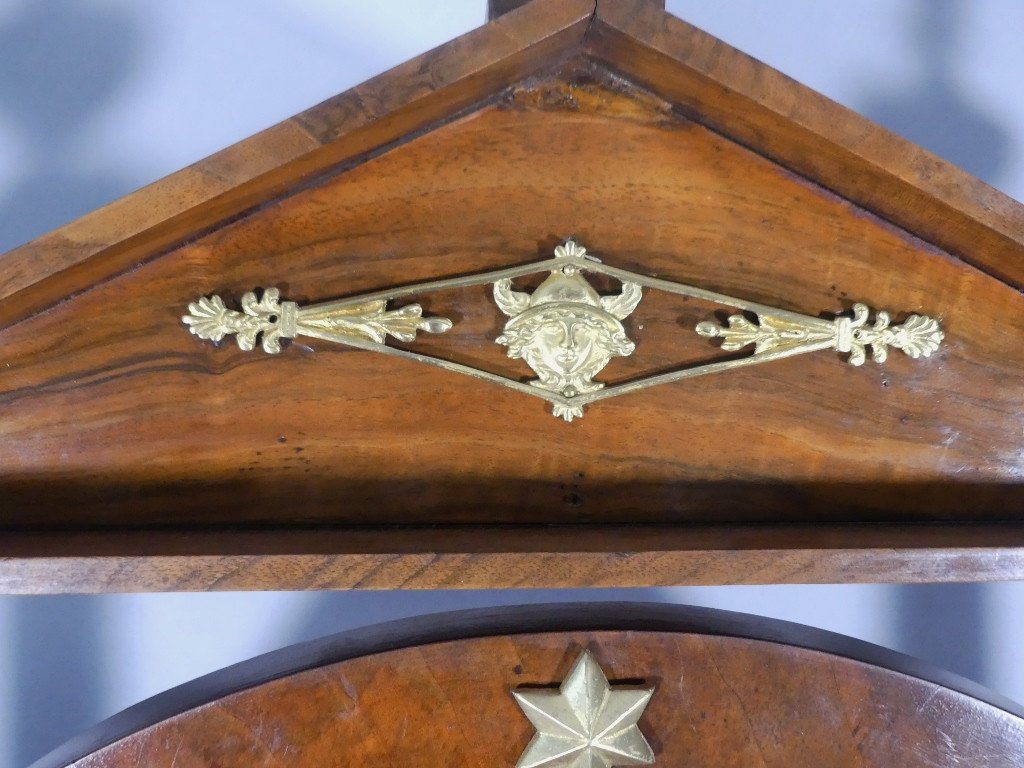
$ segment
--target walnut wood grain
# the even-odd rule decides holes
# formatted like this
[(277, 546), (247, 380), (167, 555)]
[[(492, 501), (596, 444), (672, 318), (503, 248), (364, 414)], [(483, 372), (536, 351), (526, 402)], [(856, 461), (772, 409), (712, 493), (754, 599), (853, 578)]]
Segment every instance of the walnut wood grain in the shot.
[(0, 542), (0, 592), (12, 594), (94, 593), (149, 591), (617, 587), (803, 583), (902, 583), (1001, 581), (1024, 578), (1024, 531), (1018, 525), (815, 526), (712, 526), (580, 526), (520, 528), (456, 527), (436, 529), (221, 530), (67, 533), (7, 533)]
[[(399, 586), (585, 585), (1016, 578), (1024, 575), (1014, 545), (926, 535), (900, 545), (805, 546), (789, 525), (814, 525), (831, 537), (860, 524), (877, 533), (925, 523), (985, 526), (994, 534), (1024, 519), (1024, 305), (1015, 265), (1022, 264), (1021, 206), (643, 2), (600, 3), (539, 0), (225, 153), (1, 258), (0, 320), (23, 320), (0, 330), (0, 554), (3, 585), (11, 591)], [(663, 387), (597, 404), (571, 426), (553, 418), (543, 403), (483, 382), (376, 354), (300, 339), (275, 358), (189, 337), (179, 319), (189, 301), (216, 292), (234, 302), (248, 289), (277, 285), (288, 300), (312, 302), (537, 260), (568, 235), (619, 267), (815, 315), (846, 309), (860, 299), (878, 309), (940, 316), (947, 341), (929, 361), (894, 354), (884, 366), (848, 367), (839, 354), (821, 353)], [(601, 377), (612, 382), (722, 357), (714, 343), (693, 333), (696, 322), (722, 316), (722, 307), (650, 292), (626, 325), (637, 352), (610, 365)], [(494, 343), (503, 319), (484, 286), (409, 298), (457, 322), (449, 334), (418, 339), (416, 349), (519, 378), (529, 372)], [(562, 538), (555, 549), (492, 548), (508, 528), (556, 523), (607, 534), (611, 525), (650, 525), (675, 532), (671, 548), (640, 536), (622, 553), (579, 551)], [(274, 551), (265, 541), (280, 530), (339, 530), (330, 550)], [(147, 552), (132, 535), (157, 530), (198, 537), (218, 550)], [(473, 529), (454, 550), (417, 531), (436, 524)], [(783, 539), (738, 545), (731, 526), (770, 525)], [(695, 525), (714, 528), (701, 553), (681, 543)], [(348, 550), (338, 540), (366, 528), (367, 544)], [(50, 534), (84, 547), (53, 550)]]
[[(490, 617), (439, 616), (432, 629), (410, 630), (408, 621), (315, 643), (249, 663), (145, 703), (32, 767), (55, 768), (92, 740), (101, 744), (133, 721), (143, 721), (176, 705), (222, 693), (217, 698), (139, 729), (75, 762), (76, 767), (231, 768), (267, 763), (277, 766), (344, 766), (363, 764), (392, 766), (513, 765), (534, 733), (509, 694), (514, 687), (559, 684), (583, 647), (593, 652), (611, 681), (643, 681), (657, 688), (639, 723), (661, 765), (887, 768), (896, 765), (912, 768), (964, 764), (986, 768), (1011, 768), (1024, 759), (1024, 724), (1020, 707), (979, 691), (977, 687), (911, 660), (852, 640), (778, 622), (766, 622), (723, 612), (550, 605), (541, 609), (551, 625), (561, 610), (565, 626), (605, 624), (627, 628), (530, 632), (539, 611), (523, 611), (518, 625), (507, 610)], [(462, 630), (478, 636), (468, 639), (430, 643), (430, 636)], [(374, 634), (385, 648), (414, 642), (409, 647), (371, 652)], [(616, 609), (632, 616), (615, 618)]]
[[(6, 362), (0, 374), (5, 527), (300, 524), (864, 522), (1019, 519), (1023, 509), (1024, 295), (788, 173), (760, 156), (676, 114), (668, 104), (617, 83), (589, 64), (511, 90), (499, 101), (95, 288), (71, 303), (0, 332)], [(580, 422), (566, 425), (529, 397), (444, 371), (325, 343), (295, 343), (276, 357), (203, 343), (188, 334), (178, 320), (189, 300), (212, 291), (233, 299), (255, 286), (281, 285), (286, 297), (307, 303), (394, 285), (534, 260), (571, 233), (612, 264), (814, 314), (867, 298), (875, 307), (942, 315), (948, 342), (930, 361), (894, 355), (885, 366), (848, 367), (838, 354), (825, 353), (659, 388), (594, 405)], [(722, 355), (691, 329), (722, 308), (651, 292), (629, 322), (638, 351), (606, 369), (610, 382)], [(519, 377), (528, 372), (494, 343), (502, 320), (484, 286), (418, 297), (427, 311), (457, 318), (453, 332), (417, 341), (415, 348)]]

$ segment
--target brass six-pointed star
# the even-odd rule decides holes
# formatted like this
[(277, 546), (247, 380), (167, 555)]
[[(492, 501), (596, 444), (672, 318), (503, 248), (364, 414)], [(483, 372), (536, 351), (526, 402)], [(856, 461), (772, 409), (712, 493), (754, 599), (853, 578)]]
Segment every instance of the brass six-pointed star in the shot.
[(517, 764), (517, 768), (609, 768), (619, 766), (653, 764), (653, 751), (640, 731), (637, 722), (654, 692), (654, 687), (611, 686), (599, 665), (588, 651), (584, 650), (558, 691), (517, 689), (511, 693), (537, 731)]

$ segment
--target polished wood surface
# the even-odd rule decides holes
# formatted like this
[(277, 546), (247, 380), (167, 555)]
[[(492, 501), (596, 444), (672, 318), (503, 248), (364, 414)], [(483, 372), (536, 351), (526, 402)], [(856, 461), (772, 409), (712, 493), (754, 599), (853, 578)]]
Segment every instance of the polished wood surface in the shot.
[[(573, 524), (599, 535), (613, 525), (657, 525), (706, 542), (701, 562), (680, 543), (664, 561), (639, 548), (628, 572), (607, 560), (563, 557), (558, 584), (722, 582), (716, 553), (733, 552), (732, 581), (1023, 577), (1010, 543), (924, 534), (905, 543), (913, 558), (882, 546), (864, 561), (851, 546), (806, 547), (799, 539), (736, 547), (728, 525), (827, 526), (841, 537), (850, 525), (969, 524), (999, 526), (1024, 520), (1024, 303), (1014, 265), (1024, 264), (1020, 205), (645, 3), (536, 2), (272, 130), (298, 138), (277, 148), (269, 133), (205, 162), (216, 184), (182, 197), (169, 180), (2, 258), (7, 322), (49, 307), (0, 331), (0, 495), (0, 573), (9, 590), (32, 591), (24, 573), (53, 588), (210, 588), (223, 584), (360, 586), (359, 569), (393, 574), (370, 583), (495, 586), (530, 580), (537, 553), (504, 545), (506, 526)], [(658, 388), (597, 404), (572, 425), (554, 419), (542, 402), (481, 382), (390, 357), (299, 339), (275, 357), (199, 342), (179, 323), (188, 301), (216, 292), (235, 303), (245, 290), (278, 285), (285, 298), (306, 303), (537, 260), (572, 235), (610, 264), (814, 315), (845, 310), (856, 300), (896, 312), (938, 315), (947, 337), (936, 357), (914, 361), (895, 351), (885, 365), (854, 368), (827, 352)], [(638, 351), (611, 364), (601, 378), (611, 382), (722, 357), (715, 344), (693, 333), (696, 322), (722, 316), (722, 307), (650, 291), (626, 325)], [(484, 287), (410, 297), (457, 322), (451, 333), (417, 340), (415, 349), (517, 377), (530, 373), (494, 342), (503, 320)], [(153, 529), (222, 545), (191, 577), (165, 559), (191, 554), (148, 552), (132, 534)], [(410, 551), (387, 526), (465, 526), (455, 550), (409, 530)], [(281, 530), (307, 531), (302, 547), (282, 556), (269, 542)], [(316, 541), (346, 541), (357, 532), (363, 550), (316, 550)], [(830, 550), (818, 567), (785, 565), (810, 549)], [(47, 535), (87, 547), (52, 550)]]
[(215, 530), (6, 534), (0, 542), (0, 592), (19, 594), (90, 593), (141, 591), (529, 588), (683, 586), (691, 585), (1006, 581), (1024, 576), (1024, 528), (1018, 525), (917, 525), (909, 526), (873, 525), (823, 526), (637, 526), (487, 527)]
[[(495, 633), (502, 619), (515, 627), (512, 610), (480, 623), (473, 639), (428, 642), (438, 630), (423, 630), (412, 646), (373, 653), (365, 631), (352, 641), (326, 641), (295, 649), (293, 664), (304, 671), (284, 675), (279, 653), (264, 661), (275, 678), (261, 683), (252, 662), (145, 703), (37, 763), (33, 768), (57, 768), (66, 756), (95, 744), (110, 744), (73, 763), (80, 768), (114, 768), (143, 765), (154, 768), (381, 765), (392, 766), (513, 766), (535, 732), (509, 694), (519, 686), (552, 686), (562, 682), (582, 648), (590, 649), (612, 682), (643, 683), (657, 687), (639, 725), (654, 750), (657, 765), (889, 768), (930, 768), (960, 764), (986, 768), (1011, 768), (1024, 760), (1024, 721), (1016, 704), (997, 702), (973, 686), (903, 657), (855, 641), (778, 622), (756, 622), (733, 613), (632, 608), (638, 619), (606, 621), (638, 629), (528, 632), (536, 613), (563, 611), (565, 623), (601, 626), (597, 614), (610, 608), (562, 607), (519, 610), (522, 632)], [(391, 646), (402, 644), (403, 625), (371, 629)], [(166, 710), (199, 698), (208, 702), (166, 718)], [(125, 735), (120, 731), (156, 717), (165, 718)], [(440, 616), (432, 621), (463, 624), (466, 618)], [(326, 658), (360, 654), (328, 665)]]
[[(1024, 296), (776, 167), (773, 163), (673, 113), (670, 105), (636, 92), (620, 93), (590, 66), (513, 90), (499, 103), (438, 129), (90, 291), (75, 301), (3, 331), (3, 464), (6, 526), (318, 523), (347, 524), (447, 523), (885, 521), (1016, 518), (1024, 509), (1021, 403), (1024, 399)], [(291, 300), (313, 302), (419, 280), (492, 269), (541, 257), (570, 232), (612, 264), (814, 314), (867, 298), (875, 307), (942, 315), (949, 339), (934, 359), (913, 361), (895, 352), (887, 364), (851, 368), (835, 353), (822, 353), (659, 388), (597, 404), (573, 425), (552, 417), (544, 404), (483, 382), (379, 355), (300, 339), (276, 357), (200, 342), (178, 320), (189, 300), (212, 291), (236, 299), (253, 286), (280, 285)], [(605, 370), (611, 382), (721, 356), (715, 345), (691, 330), (722, 308), (651, 291), (628, 323), (638, 351)], [(503, 320), (484, 286), (419, 296), (428, 312), (458, 319), (450, 334), (418, 339), (414, 348), (519, 377), (529, 372), (494, 342)], [(609, 144), (618, 150), (594, 163)]]

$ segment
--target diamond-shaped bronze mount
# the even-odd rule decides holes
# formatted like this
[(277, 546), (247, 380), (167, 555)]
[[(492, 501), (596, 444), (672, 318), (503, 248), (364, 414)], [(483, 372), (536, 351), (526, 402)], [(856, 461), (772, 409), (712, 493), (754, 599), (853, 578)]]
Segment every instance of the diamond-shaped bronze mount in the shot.
[[(572, 239), (557, 247), (551, 259), (481, 274), (443, 279), (304, 307), (280, 301), (277, 288), (268, 288), (259, 300), (253, 292), (242, 297), (242, 311), (229, 310), (220, 296), (203, 297), (192, 303), (182, 320), (197, 337), (217, 342), (234, 333), (241, 350), (252, 351), (259, 335), (265, 352), (280, 353), (279, 340), (300, 335), (411, 359), (539, 397), (551, 403), (554, 414), (568, 422), (583, 416), (585, 405), (650, 387), (828, 349), (846, 353), (852, 366), (864, 363), (869, 346), (875, 362), (884, 363), (891, 346), (914, 358), (931, 356), (945, 337), (936, 319), (912, 314), (902, 324), (893, 326), (889, 314), (879, 310), (869, 327), (869, 308), (855, 303), (851, 314), (827, 320), (605, 265)], [(734, 352), (753, 345), (753, 353), (745, 357), (694, 365), (609, 386), (594, 379), (615, 356), (630, 356), (635, 348), (621, 322), (641, 303), (643, 288), (655, 289), (730, 307), (755, 316), (753, 321), (742, 314), (732, 315), (724, 328), (705, 320), (694, 329), (701, 336), (722, 339), (722, 350)], [(418, 303), (388, 311), (387, 303), (415, 294), (492, 283), (496, 306), (510, 318), (496, 342), (507, 347), (509, 357), (523, 359), (538, 377), (526, 382), (445, 359), (386, 345), (387, 336), (411, 343), (419, 330), (441, 334), (454, 326), (447, 318), (424, 318)], [(621, 281), (620, 294), (600, 297), (584, 276), (589, 271)], [(513, 279), (546, 271), (551, 274), (532, 294), (512, 290)]]

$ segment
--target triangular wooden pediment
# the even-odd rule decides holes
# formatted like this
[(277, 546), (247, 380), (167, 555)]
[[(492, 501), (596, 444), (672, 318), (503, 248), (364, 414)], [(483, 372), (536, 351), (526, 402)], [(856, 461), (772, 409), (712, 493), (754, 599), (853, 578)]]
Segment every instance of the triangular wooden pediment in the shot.
[(1024, 284), (1024, 262), (1019, 255), (1024, 236), (1024, 216), (1018, 203), (949, 164), (665, 12), (656, 0), (535, 0), (493, 22), (5, 255), (0, 294), (0, 324), (15, 322), (282, 195), (342, 162), (351, 164), (438, 125), (483, 102), (519, 80), (544, 72), (573, 55), (585, 55), (669, 101), (685, 116), (710, 127), (1019, 288)]
[[(145, 557), (116, 585), (95, 556), (139, 554), (218, 557), (226, 570), (238, 555), (328, 558), (332, 575), (317, 583), (346, 587), (341, 555), (376, 568), (401, 549), (400, 563), (443, 550), (478, 569), (459, 583), (485, 584), (471, 553), (508, 545), (514, 568), (491, 584), (548, 584), (524, 552), (573, 552), (579, 526), (587, 525), (587, 569), (621, 566), (608, 551), (625, 535), (639, 560), (665, 545), (700, 576), (642, 575), (636, 583), (722, 580), (715, 566), (690, 562), (682, 532), (702, 551), (730, 549), (757, 525), (778, 538), (742, 540), (739, 580), (758, 580), (764, 550), (830, 549), (843, 525), (875, 530), (856, 547), (900, 578), (923, 578), (914, 567), (887, 562), (876, 544), (906, 525), (972, 525), (971, 542), (991, 543), (994, 523), (1024, 516), (1024, 441), (1020, 411), (1024, 386), (1024, 208), (972, 177), (673, 17), (651, 0), (534, 0), (487, 25), (0, 258), (0, 400), (5, 410), (0, 448), (0, 524), (8, 533), (8, 589), (68, 588), (58, 568), (39, 555), (82, 556), (77, 577), (97, 589), (161, 585)], [(602, 297), (615, 296), (634, 274), (645, 280), (643, 304), (611, 306), (636, 350), (609, 365), (601, 380), (611, 386), (732, 357), (694, 329), (703, 322), (726, 327), (726, 308), (766, 307), (815, 319), (841, 315), (863, 300), (909, 327), (913, 315), (941, 320), (946, 339), (933, 356), (848, 366), (848, 346), (609, 399), (568, 425), (523, 393), (406, 359), (295, 337), (278, 356), (200, 341), (180, 321), (190, 302), (217, 294), (235, 308), (246, 292), (275, 286), (299, 307), (407, 287), (426, 317), (454, 320), (453, 331), (387, 343), (528, 384), (530, 369), (494, 341), (545, 276), (515, 275), (515, 295), (499, 313), (488, 285), (434, 283), (545, 260), (571, 236), (612, 268), (589, 278)], [(778, 580), (829, 580), (847, 566), (837, 558), (821, 571), (773, 572)], [(301, 579), (246, 574), (235, 586), (295, 587)], [(167, 588), (204, 587), (217, 580), (215, 568), (164, 583)], [(916, 544), (949, 547), (968, 540), (937, 529)], [(423, 526), (451, 526), (454, 554)], [(573, 528), (555, 545), (541, 535), (551, 522)], [(978, 555), (969, 575), (991, 575), (994, 561)], [(699, 287), (691, 294), (657, 290), (658, 282)], [(373, 583), (403, 584), (405, 570)], [(790, 539), (777, 526), (806, 526)], [(44, 569), (25, 583), (25, 564)], [(721, 306), (720, 294), (749, 302)], [(636, 524), (662, 529), (653, 539)]]

